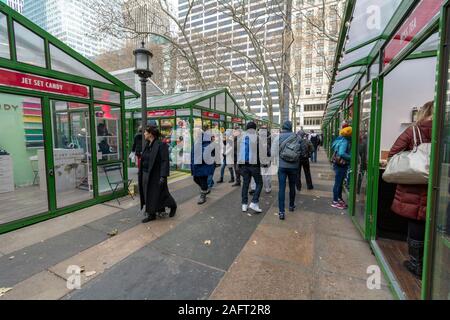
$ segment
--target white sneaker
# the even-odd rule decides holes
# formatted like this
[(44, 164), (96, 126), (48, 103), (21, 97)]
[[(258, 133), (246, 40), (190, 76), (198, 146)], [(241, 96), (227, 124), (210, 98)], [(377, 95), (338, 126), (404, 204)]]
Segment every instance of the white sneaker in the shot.
[(242, 206), (242, 212), (247, 212), (248, 210), (248, 205), (244, 204)]
[(251, 203), (249, 207), (251, 209), (258, 213), (261, 213), (262, 211), (262, 210), (259, 206), (259, 204)]
[(268, 194), (272, 192), (272, 189), (267, 189), (264, 191)]

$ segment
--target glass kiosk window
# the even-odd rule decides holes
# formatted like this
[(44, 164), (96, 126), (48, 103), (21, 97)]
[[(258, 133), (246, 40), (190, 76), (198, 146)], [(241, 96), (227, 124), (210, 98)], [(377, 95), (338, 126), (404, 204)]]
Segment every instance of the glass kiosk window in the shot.
[(435, 206), (436, 222), (434, 233), (435, 235), (431, 264), (432, 268), (431, 289), (431, 298), (434, 299), (450, 300), (450, 204), (450, 81), (450, 66), (447, 75), (447, 87), (442, 89), (446, 91), (446, 96), (443, 113), (441, 113), (444, 119), (439, 138), (440, 150), (439, 171), (439, 192)]
[(8, 35), (7, 20), (6, 15), (0, 13), (0, 57), (9, 59), (10, 57), (10, 52)]
[(51, 101), (53, 142), (53, 149), (54, 171), (57, 207), (60, 208), (94, 198), (93, 197), (93, 188), (91, 155), (90, 132), (89, 105), (76, 103), (57, 101)]
[(0, 225), (20, 219), (47, 212), (48, 206), (46, 175), (46, 161), (44, 153), (44, 143), (41, 99), (0, 93), (0, 127), (2, 131), (0, 137)]
[(365, 229), (365, 212), (367, 192), (367, 178), (368, 156), (368, 138), (370, 134), (369, 130), (370, 126), (371, 103), (371, 94), (372, 96), (371, 85), (361, 94), (360, 113), (360, 121), (358, 151), (357, 171), (356, 200), (355, 212), (360, 225), (364, 231)]
[[(95, 105), (95, 112), (96, 142), (97, 151), (98, 171), (98, 185), (100, 195), (111, 193), (111, 188), (108, 181), (118, 181), (123, 180), (123, 167), (121, 162), (118, 161), (122, 160), (121, 127), (120, 108), (107, 105)], [(122, 185), (119, 189), (124, 187)]]

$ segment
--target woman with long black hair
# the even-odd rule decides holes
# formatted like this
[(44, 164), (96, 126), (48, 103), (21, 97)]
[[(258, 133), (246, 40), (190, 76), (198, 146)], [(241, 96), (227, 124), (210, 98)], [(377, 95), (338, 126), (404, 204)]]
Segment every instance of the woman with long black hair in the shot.
[(144, 132), (144, 137), (146, 145), (142, 153), (141, 163), (138, 177), (141, 207), (141, 211), (145, 204), (145, 210), (147, 217), (141, 222), (146, 223), (156, 219), (156, 214), (160, 212), (165, 212), (165, 208), (170, 208), (170, 218), (175, 215), (177, 207), (175, 200), (169, 193), (167, 179), (170, 174), (170, 167), (168, 146), (160, 140), (160, 130), (155, 126), (148, 126)]

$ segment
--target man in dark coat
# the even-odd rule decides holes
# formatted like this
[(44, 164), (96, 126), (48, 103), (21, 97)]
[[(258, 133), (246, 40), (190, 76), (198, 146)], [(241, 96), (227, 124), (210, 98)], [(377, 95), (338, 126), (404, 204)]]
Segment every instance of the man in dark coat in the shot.
[(214, 158), (212, 163), (207, 163), (205, 157), (205, 149), (208, 148), (211, 143), (211, 133), (208, 128), (204, 127), (205, 131), (204, 132), (200, 129), (196, 127), (194, 134), (194, 147), (191, 153), (191, 172), (195, 183), (200, 187), (201, 191), (200, 197), (197, 204), (204, 204), (206, 201), (206, 196), (208, 193), (208, 177), (214, 174), (215, 167)]
[[(171, 210), (170, 215), (172, 218), (175, 214), (177, 206), (175, 201), (170, 194), (168, 189), (167, 178), (170, 174), (169, 154), (167, 145), (159, 140), (159, 130), (155, 127), (149, 127), (144, 134), (146, 140), (148, 141), (142, 155), (141, 164), (138, 175), (141, 210), (145, 207), (145, 211), (148, 216), (142, 221), (145, 223), (156, 219), (156, 213), (164, 211), (168, 206)], [(150, 141), (147, 137), (150, 132), (155, 137)]]

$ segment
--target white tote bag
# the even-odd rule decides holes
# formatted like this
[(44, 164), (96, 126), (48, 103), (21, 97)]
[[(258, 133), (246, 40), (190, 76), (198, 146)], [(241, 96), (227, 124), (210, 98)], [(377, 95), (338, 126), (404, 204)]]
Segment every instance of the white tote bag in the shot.
[(414, 125), (413, 129), (414, 145), (414, 149), (410, 151), (403, 151), (393, 156), (389, 161), (383, 176), (383, 180), (390, 183), (410, 185), (421, 184), (428, 184), (429, 178), (430, 159), (431, 153), (431, 143), (423, 143), (421, 132), (419, 128), (417, 128), (419, 135), (420, 143), (418, 144), (416, 132), (416, 128)]

